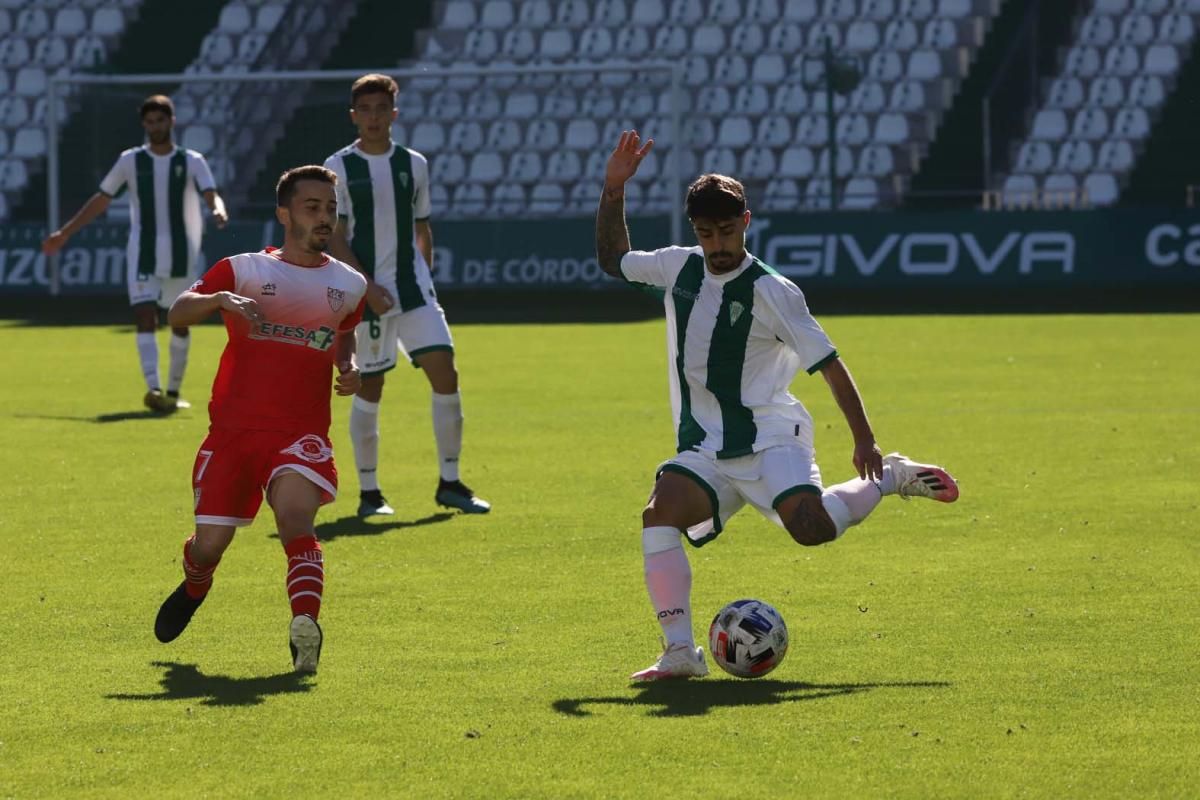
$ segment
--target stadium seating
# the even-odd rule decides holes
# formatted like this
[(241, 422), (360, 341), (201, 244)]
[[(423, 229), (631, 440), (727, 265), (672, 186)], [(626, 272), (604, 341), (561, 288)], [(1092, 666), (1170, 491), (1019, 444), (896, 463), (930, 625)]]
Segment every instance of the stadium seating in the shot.
[[(444, 0), (435, 4), (433, 27), (419, 34), (415, 66), (476, 65), (500, 60), (520, 66), (543, 64), (548, 68), (537, 75), (488, 77), (448, 117), (431, 108), (429, 117), (446, 127), (469, 119), (488, 131), (480, 148), (471, 155), (489, 168), (458, 175), (456, 162), (437, 157), (458, 146), (453, 134), (413, 137), (408, 144), (430, 156), (433, 183), (446, 183), (453, 213), (492, 210), (511, 201), (504, 176), (520, 175), (522, 184), (539, 180), (526, 153), (540, 154), (541, 186), (568, 183), (575, 174), (593, 182), (602, 175), (604, 157), (622, 128), (634, 127), (656, 140), (655, 154), (665, 170), (674, 151), (684, 151), (685, 177), (702, 168), (738, 174), (765, 209), (830, 205), (827, 105), (822, 86), (804, 81), (820, 69), (817, 59), (826, 38), (861, 66), (864, 80), (850, 94), (833, 96), (840, 118), (837, 126), (839, 186), (850, 208), (894, 205), (963, 72), (996, 5), (988, 0), (713, 0)], [(556, 63), (648, 58), (674, 60), (681, 65), (683, 124), (679, 142), (673, 141), (670, 82), (663, 73), (554, 75)], [(670, 206), (668, 177), (643, 166), (645, 186), (626, 202), (633, 213)], [(430, 107), (441, 90), (411, 81), (404, 87), (415, 106)], [(470, 191), (456, 192), (456, 181), (470, 182)], [(569, 211), (576, 203), (572, 190), (564, 198)]]
[(1060, 74), (1053, 80), (1023, 142), (1016, 144), (1011, 174), (1001, 179), (1001, 201), (1006, 206), (1034, 205), (1039, 194), (1054, 205), (1071, 196), (1076, 204), (1102, 206), (1117, 202), (1121, 182), (1133, 169), (1134, 154), (1149, 135), (1152, 117), (1166, 99), (1167, 89), (1189, 53), (1200, 16), (1200, 3), (1193, 0), (1099, 0), (1078, 19), (1075, 39), (1066, 54)]

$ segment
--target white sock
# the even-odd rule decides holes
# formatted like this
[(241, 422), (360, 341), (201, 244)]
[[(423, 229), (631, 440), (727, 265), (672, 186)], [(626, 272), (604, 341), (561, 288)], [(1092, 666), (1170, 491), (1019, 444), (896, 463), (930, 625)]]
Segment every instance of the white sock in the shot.
[(883, 465), (883, 476), (877, 484), (881, 495), (885, 496), (897, 493), (897, 489), (895, 479), (892, 468), (890, 464)]
[(442, 394), (434, 392), (432, 396), (432, 422), (438, 453), (440, 478), (447, 481), (459, 481), (459, 460), (462, 448), (463, 426), (463, 418), (460, 393)]
[(356, 395), (351, 403), (350, 422), (350, 432), (361, 491), (379, 490), (377, 475), (379, 434), (379, 403), (367, 401)]
[[(840, 484), (828, 487), (822, 495), (822, 503), (837, 527), (837, 536), (840, 537), (848, 528), (861, 522), (874, 510), (883, 497), (883, 490), (874, 482), (855, 478)], [(885, 476), (890, 474), (890, 470), (885, 469)]]
[(645, 583), (656, 615), (662, 628), (668, 647), (679, 644), (685, 644), (691, 648), (695, 647), (691, 623), (690, 593), (692, 580), (690, 566), (681, 540), (682, 532), (674, 527), (660, 526), (644, 528), (642, 532)]
[(152, 390), (161, 389), (158, 371), (158, 350), (155, 332), (136, 332), (136, 341), (142, 370), (148, 389)]
[(179, 393), (187, 366), (190, 342), (190, 336), (179, 336), (172, 333), (169, 345), (169, 353), (170, 357), (169, 366), (168, 391)]

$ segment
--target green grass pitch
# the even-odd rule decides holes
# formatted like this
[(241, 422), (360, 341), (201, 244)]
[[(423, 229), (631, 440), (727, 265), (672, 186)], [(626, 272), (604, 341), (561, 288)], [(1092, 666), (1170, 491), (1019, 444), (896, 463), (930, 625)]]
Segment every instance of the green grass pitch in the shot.
[[(703, 797), (1194, 797), (1200, 789), (1200, 543), (1196, 468), (1200, 460), (1200, 316), (1098, 316), (830, 317), (823, 320), (858, 381), (882, 447), (947, 465), (964, 491), (956, 506), (887, 499), (867, 522), (833, 544), (807, 550), (752, 512), (742, 511), (719, 540), (692, 555), (697, 636), (721, 604), (744, 595), (764, 598), (782, 610), (793, 642), (784, 664), (765, 680), (739, 681), (717, 672), (700, 682), (631, 688), (626, 676), (655, 658), (658, 631), (642, 586), (638, 518), (657, 463), (672, 453), (662, 321), (588, 326), (455, 326), (467, 422), (463, 478), (495, 505), (490, 517), (450, 516), (434, 505), (435, 467), (426, 382), (408, 367), (393, 372), (385, 389), (381, 475), (397, 520), (365, 526), (353, 519), (357, 488), (347, 434), (348, 401), (336, 399), (333, 431), (344, 495), (317, 518), (328, 564), (321, 673), (311, 681), (290, 675), (283, 557), (267, 513), (237, 536), (192, 627), (171, 646), (155, 642), (151, 625), (160, 600), (180, 581), (179, 549), (191, 526), (190, 464), (206, 429), (205, 400), (225, 333), (215, 325), (196, 329), (185, 393), (197, 408), (166, 418), (146, 418), (130, 328), (2, 326), (3, 500), (0, 513), (0, 797)], [(821, 379), (800, 375), (795, 389), (817, 419), (819, 458), (827, 484), (851, 474), (849, 434)]]

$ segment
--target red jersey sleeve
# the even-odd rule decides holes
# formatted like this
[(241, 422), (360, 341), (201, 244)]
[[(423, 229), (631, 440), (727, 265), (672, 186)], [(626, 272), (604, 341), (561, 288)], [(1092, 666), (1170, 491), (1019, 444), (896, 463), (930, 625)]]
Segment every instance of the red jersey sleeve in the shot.
[(221, 291), (234, 291), (236, 284), (235, 274), (229, 259), (225, 258), (215, 264), (198, 280), (190, 287), (190, 291), (200, 294), (214, 294)]
[(346, 332), (354, 329), (362, 320), (366, 302), (365, 294), (353, 312), (344, 318), (338, 328), (339, 332)]

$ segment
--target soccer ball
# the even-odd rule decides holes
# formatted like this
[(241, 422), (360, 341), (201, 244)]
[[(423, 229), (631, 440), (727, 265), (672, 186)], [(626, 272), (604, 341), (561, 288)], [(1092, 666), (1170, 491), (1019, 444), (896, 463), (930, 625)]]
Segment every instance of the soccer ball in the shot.
[(744, 678), (760, 677), (770, 672), (782, 662), (788, 647), (788, 633), (783, 618), (776, 609), (763, 601), (752, 599), (741, 599), (732, 602), (721, 609), (714, 618), (709, 629), (710, 652), (718, 665), (731, 675)]

